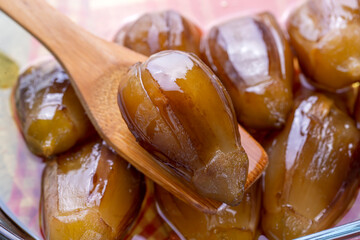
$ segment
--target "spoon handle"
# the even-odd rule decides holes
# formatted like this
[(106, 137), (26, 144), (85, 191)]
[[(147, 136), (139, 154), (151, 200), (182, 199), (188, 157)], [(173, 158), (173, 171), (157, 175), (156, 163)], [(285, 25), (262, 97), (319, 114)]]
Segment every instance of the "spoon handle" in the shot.
[[(115, 67), (119, 65), (119, 58), (114, 56), (125, 56), (121, 64), (126, 64), (128, 56), (134, 55), (134, 52), (119, 46), (114, 50), (113, 43), (107, 42), (93, 35), (75, 24), (68, 18), (53, 8), (43, 0), (0, 0), (0, 10), (2, 11), (18, 23), (45, 45), (46, 48), (53, 53), (58, 60), (69, 73), (74, 80), (88, 78), (90, 70), (92, 75), (90, 81), (97, 79), (103, 75), (104, 64), (110, 67)], [(80, 88), (89, 86), (92, 82), (84, 81), (75, 81), (76, 85)], [(88, 86), (78, 86), (85, 83)], [(114, 54), (114, 51), (119, 51), (119, 53)]]

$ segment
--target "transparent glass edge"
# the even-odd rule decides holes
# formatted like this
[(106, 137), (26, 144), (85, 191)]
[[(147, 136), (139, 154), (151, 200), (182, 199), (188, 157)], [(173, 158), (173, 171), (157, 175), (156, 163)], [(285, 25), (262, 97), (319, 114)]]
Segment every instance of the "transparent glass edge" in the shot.
[[(0, 197), (0, 210), (18, 227), (23, 231), (29, 235), (31, 237), (36, 240), (40, 240), (40, 238), (39, 237), (34, 235), (31, 230), (27, 228), (12, 212), (6, 205), (2, 200)], [(2, 226), (5, 228), (6, 228), (6, 226)]]
[(358, 220), (351, 223), (346, 224), (336, 227), (335, 227), (325, 230), (312, 234), (302, 237), (294, 239), (296, 240), (324, 240), (343, 239), (347, 239), (352, 238), (358, 236), (360, 236), (360, 220)]

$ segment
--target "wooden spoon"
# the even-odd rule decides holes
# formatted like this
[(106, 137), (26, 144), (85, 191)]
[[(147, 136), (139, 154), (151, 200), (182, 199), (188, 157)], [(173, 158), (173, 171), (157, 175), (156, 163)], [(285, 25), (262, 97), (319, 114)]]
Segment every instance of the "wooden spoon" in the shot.
[[(42, 0), (0, 0), (0, 9), (17, 22), (45, 45), (55, 56), (71, 76), (71, 82), (78, 96), (88, 115), (101, 137), (120, 155), (148, 177), (179, 198), (202, 211), (210, 213), (214, 213), (222, 203), (205, 198), (198, 194), (191, 185), (179, 177), (172, 174), (170, 169), (156, 160), (138, 144), (121, 116), (117, 102), (117, 90), (120, 81), (127, 81), (126, 74), (129, 67), (135, 63), (145, 61), (146, 57), (128, 49), (103, 40), (82, 29)], [(263, 149), (244, 129), (239, 126), (242, 144), (249, 157), (250, 163), (246, 187), (250, 186), (261, 175), (267, 164), (267, 155)]]

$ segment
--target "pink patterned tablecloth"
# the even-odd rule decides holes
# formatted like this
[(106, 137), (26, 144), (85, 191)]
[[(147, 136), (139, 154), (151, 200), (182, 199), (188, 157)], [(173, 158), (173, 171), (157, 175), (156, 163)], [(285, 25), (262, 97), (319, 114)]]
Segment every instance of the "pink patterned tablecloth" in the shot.
[[(281, 21), (289, 8), (295, 4), (296, 0), (169, 0), (48, 0), (53, 6), (89, 31), (101, 37), (110, 40), (121, 25), (131, 17), (148, 11), (170, 9), (175, 9), (196, 22), (205, 30), (214, 22), (227, 17), (249, 12), (266, 10), (273, 12)], [(12, 120), (9, 102), (10, 89), (2, 89), (0, 95), (0, 197), (17, 217), (22, 222), (36, 235), (40, 237), (39, 224), (39, 204), (41, 176), (44, 165), (40, 159), (30, 154), (25, 145)], [(32, 61), (49, 54), (40, 44), (4, 15), (0, 15), (0, 28), (2, 32), (0, 36), (0, 50), (16, 60), (22, 69)], [(142, 212), (137, 220), (136, 225), (127, 238), (139, 240), (144, 239), (175, 239), (171, 232), (155, 211), (153, 196), (149, 193), (144, 203)], [(341, 220), (340, 225), (360, 218), (360, 194), (351, 211)]]

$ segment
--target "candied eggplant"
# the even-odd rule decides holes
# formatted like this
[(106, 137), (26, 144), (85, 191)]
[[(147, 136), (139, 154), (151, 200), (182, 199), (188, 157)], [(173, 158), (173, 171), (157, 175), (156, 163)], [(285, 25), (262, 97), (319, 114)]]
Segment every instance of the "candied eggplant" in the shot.
[(19, 68), (17, 64), (11, 59), (7, 56), (0, 52), (0, 88), (5, 88), (12, 87), (16, 81), (18, 77), (19, 72)]
[(260, 180), (244, 193), (244, 199), (238, 206), (232, 207), (224, 204), (218, 212), (217, 214), (212, 215), (203, 213), (186, 204), (169, 193), (157, 185), (155, 190), (158, 212), (162, 217), (173, 229), (177, 234), (181, 235), (181, 239), (208, 240), (221, 240), (225, 239), (240, 240), (249, 240), (256, 239), (257, 235), (257, 230), (260, 217), (261, 199), (261, 187)]
[(268, 143), (269, 165), (265, 173), (263, 204), (262, 228), (269, 239), (291, 239), (322, 230), (331, 226), (346, 210), (356, 193), (359, 182), (359, 169), (358, 148), (360, 135), (353, 120), (346, 114), (336, 107), (332, 100), (321, 94), (312, 94), (299, 101), (284, 129)]
[(289, 45), (275, 19), (270, 13), (265, 12), (251, 17), (245, 17), (237, 18), (221, 24), (212, 27), (204, 39), (202, 44), (203, 60), (213, 69), (225, 86), (231, 97), (236, 111), (238, 121), (248, 128), (258, 130), (275, 129), (283, 126), (291, 109), (293, 101), (292, 96), (293, 58)]
[(356, 100), (354, 106), (354, 116), (356, 123), (358, 129), (360, 129), (360, 92), (358, 92), (357, 95)]
[(140, 210), (145, 191), (145, 187), (142, 175), (107, 147), (104, 143), (99, 140), (94, 140), (77, 148), (76, 150), (65, 153), (48, 162), (43, 174), (41, 206), (42, 216), (42, 230), (45, 238), (53, 240), (60, 239), (120, 239), (132, 223)]
[(22, 74), (19, 77), (15, 92), (16, 110), (21, 129), (29, 149), (34, 153), (46, 157), (63, 152), (69, 149), (77, 143), (95, 132), (93, 127), (76, 95), (74, 90), (71, 85), (68, 76), (58, 63), (54, 61), (47, 61), (29, 68)]
[(201, 35), (201, 31), (199, 27), (175, 11), (171, 10), (160, 12), (154, 12), (145, 14), (140, 17), (134, 22), (124, 26), (116, 35), (114, 41), (131, 49), (147, 56), (165, 50), (178, 50), (190, 52), (197, 54), (199, 54), (199, 50)]
[(306, 2), (293, 12), (288, 19), (287, 27), (291, 42), (297, 55), (301, 67), (304, 72), (308, 76), (321, 87), (331, 90), (342, 88), (350, 85), (355, 82), (360, 81), (360, 43), (360, 4), (360, 0), (314, 0)]
[(194, 55), (178, 51), (164, 51), (150, 57), (147, 61), (142, 64), (138, 63), (131, 68), (128, 75), (128, 81), (121, 84), (119, 88), (119, 105), (123, 117), (139, 143), (159, 160), (174, 169), (174, 172), (182, 176), (192, 184), (201, 195), (232, 205), (236, 205), (241, 201), (247, 176), (248, 166), (248, 158), (240, 143), (240, 137), (233, 107), (230, 98), (221, 83), (206, 65)]
[(298, 87), (295, 92), (295, 99), (297, 95), (303, 98), (304, 96), (308, 96), (316, 92), (323, 94), (327, 97), (333, 100), (336, 106), (341, 110), (347, 113), (352, 116), (356, 110), (356, 106), (357, 98), (359, 90), (359, 86), (357, 84), (353, 84), (347, 88), (339, 89), (335, 91), (327, 91), (323, 89), (316, 88), (313, 82), (302, 73), (299, 73), (296, 78), (298, 81)]

